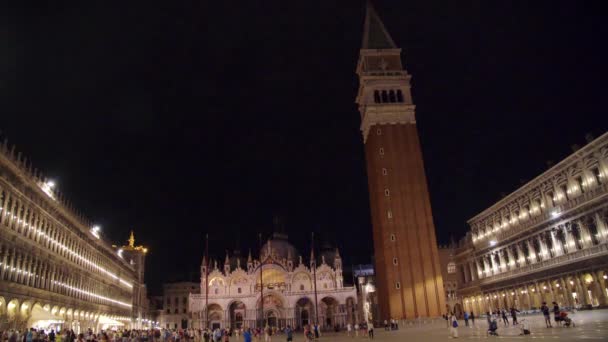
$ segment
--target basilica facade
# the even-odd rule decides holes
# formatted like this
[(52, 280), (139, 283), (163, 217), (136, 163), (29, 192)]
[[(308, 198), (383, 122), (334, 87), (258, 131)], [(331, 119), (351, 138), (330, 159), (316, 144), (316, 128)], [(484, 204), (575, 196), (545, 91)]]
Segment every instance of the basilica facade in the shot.
[(338, 249), (326, 249), (317, 256), (312, 252), (306, 261), (287, 240), (287, 235), (275, 232), (270, 240), (260, 247), (259, 259), (254, 259), (251, 253), (245, 258), (236, 253), (226, 256), (223, 264), (203, 258), (201, 273), (200, 294), (191, 294), (189, 298), (189, 309), (192, 319), (192, 327), (231, 328), (269, 326), (284, 327), (288, 325), (298, 328), (317, 321), (324, 328), (342, 327), (358, 320), (357, 307), (357, 294), (355, 286), (343, 286), (342, 261)]

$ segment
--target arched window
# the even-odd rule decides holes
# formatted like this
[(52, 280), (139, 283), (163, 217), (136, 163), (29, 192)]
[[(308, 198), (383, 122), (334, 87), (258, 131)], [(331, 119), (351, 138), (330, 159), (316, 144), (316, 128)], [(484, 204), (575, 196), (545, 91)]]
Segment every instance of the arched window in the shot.
[(403, 94), (401, 90), (397, 90), (397, 102), (404, 102)]
[(401, 287), (400, 282), (396, 282), (395, 285), (396, 289), (400, 289)]
[(447, 270), (448, 274), (452, 274), (456, 272), (456, 264), (453, 262), (449, 262), (447, 266)]
[(388, 172), (386, 168), (382, 168), (382, 175), (386, 175), (385, 176), (389, 173)]
[(216, 288), (214, 291), (214, 295), (215, 293), (216, 295), (219, 293), (219, 289)]
[(304, 285), (302, 283), (300, 286), (300, 291), (304, 291), (305, 289)]
[(385, 189), (384, 192), (385, 196), (388, 196), (386, 197), (390, 196), (390, 190), (389, 189)]
[(384, 155), (384, 148), (379, 148), (379, 153), (380, 155)]
[(395, 234), (391, 234), (390, 236), (390, 240), (394, 242), (395, 240), (396, 242), (396, 238)]
[(381, 94), (382, 94), (382, 100), (381, 102), (385, 103), (389, 102), (388, 98), (388, 94), (386, 90), (383, 90)]
[(376, 103), (380, 103), (381, 101), (380, 92), (377, 90), (375, 90), (374, 93), (374, 102)]
[(240, 295), (242, 293), (242, 289), (239, 287), (238, 289), (237, 287), (237, 291)]
[(389, 101), (392, 103), (396, 102), (396, 97), (395, 92), (394, 90), (390, 90), (389, 95)]
[(394, 257), (393, 260), (393, 265), (398, 265), (398, 261), (396, 257)]

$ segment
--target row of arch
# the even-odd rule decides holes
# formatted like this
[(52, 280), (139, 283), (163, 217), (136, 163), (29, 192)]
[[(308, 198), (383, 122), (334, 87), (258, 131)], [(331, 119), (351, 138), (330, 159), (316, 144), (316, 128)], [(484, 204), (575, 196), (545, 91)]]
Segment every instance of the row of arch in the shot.
[(7, 298), (0, 296), (0, 331), (8, 329), (14, 329), (23, 330), (29, 328), (45, 329), (47, 332), (51, 329), (72, 329), (76, 332), (84, 331), (90, 328), (96, 331), (102, 327), (99, 325), (118, 327), (127, 325), (131, 319), (127, 316), (107, 314), (94, 311), (74, 309), (69, 307), (35, 301), (16, 298)]
[(570, 165), (565, 165), (559, 173), (546, 174), (534, 185), (519, 191), (524, 192), (505, 205), (479, 218), (475, 218), (471, 223), (473, 241), (485, 238), (513, 226), (522, 224), (543, 213), (554, 213), (553, 208), (575, 200), (581, 196), (588, 194), (592, 196), (598, 187), (605, 189), (608, 183), (608, 148), (606, 143), (595, 148), (589, 148), (585, 156), (572, 160)]
[(591, 270), (572, 273), (562, 276), (531, 282), (479, 293), (474, 295), (464, 296), (463, 303), (465, 310), (479, 313), (501, 309), (515, 308), (519, 310), (538, 310), (543, 302), (550, 303), (557, 302), (560, 307), (595, 307), (608, 305), (608, 292), (607, 283), (608, 273), (604, 270)]
[(374, 103), (404, 103), (404, 98), (402, 90), (398, 89), (399, 90), (374, 90)]
[(32, 254), (5, 242), (0, 242), (0, 280), (5, 281), (64, 295), (97, 304), (116, 305), (122, 307), (132, 307), (127, 293), (122, 293), (118, 287), (109, 287), (105, 284), (82, 273), (73, 272), (67, 265), (59, 265), (42, 256)]
[[(208, 318), (204, 314), (200, 317), (208, 320), (211, 328), (222, 328), (229, 327), (233, 328), (250, 327), (256, 327), (260, 325), (263, 317), (263, 324), (275, 327), (282, 328), (288, 325), (297, 328), (301, 328), (306, 325), (314, 323), (316, 318), (314, 302), (309, 297), (300, 297), (292, 308), (286, 307), (285, 300), (275, 294), (269, 294), (264, 297), (263, 313), (261, 312), (262, 306), (259, 298), (254, 308), (247, 307), (243, 301), (237, 300), (231, 301), (225, 308), (216, 302), (210, 303), (208, 307)], [(344, 304), (339, 304), (338, 300), (331, 296), (327, 296), (320, 299), (318, 306), (319, 312), (318, 316), (320, 326), (327, 328), (338, 326), (342, 327), (346, 324), (356, 322), (356, 300), (352, 297), (347, 298)]]
[(98, 252), (98, 248), (92, 248), (83, 240), (82, 233), (76, 229), (70, 229), (66, 226), (44, 212), (35, 204), (21, 195), (9, 190), (10, 186), (4, 186), (0, 183), (0, 225), (5, 226), (37, 244), (45, 250), (55, 254), (63, 260), (67, 260), (84, 269), (90, 274), (97, 274), (101, 278), (110, 278), (116, 280), (125, 290), (132, 291), (132, 280), (121, 279), (121, 272), (116, 269), (115, 264), (109, 261), (107, 257)]
[(540, 232), (505, 246), (469, 261), (461, 267), (462, 276), (465, 283), (509, 271), (517, 268), (569, 254), (604, 243), (608, 242), (608, 208), (603, 208), (572, 220), (551, 226)]

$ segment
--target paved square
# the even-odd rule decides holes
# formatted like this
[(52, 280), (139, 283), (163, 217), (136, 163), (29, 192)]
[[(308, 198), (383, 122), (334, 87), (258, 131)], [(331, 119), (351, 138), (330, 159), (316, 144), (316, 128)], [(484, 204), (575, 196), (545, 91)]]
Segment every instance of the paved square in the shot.
[[(464, 327), (464, 321), (460, 319), (458, 331), (460, 340), (498, 339), (504, 341), (514, 341), (534, 339), (545, 339), (566, 341), (579, 340), (598, 340), (608, 341), (608, 310), (594, 310), (568, 314), (577, 326), (568, 328), (555, 326), (547, 329), (542, 315), (523, 315), (518, 317), (520, 323), (524, 318), (530, 326), (532, 334), (527, 336), (520, 336), (520, 328), (516, 326), (505, 327), (501, 321), (497, 331), (500, 336), (487, 336), (487, 323), (484, 319), (476, 320), (475, 327)], [(434, 322), (428, 321), (417, 326), (408, 326), (402, 327), (397, 331), (386, 331), (382, 328), (375, 328), (375, 341), (421, 341), (428, 342), (448, 340), (450, 331), (446, 326), (445, 321), (435, 320)], [(335, 334), (324, 334), (321, 339), (325, 341), (339, 342), (370, 341), (365, 338), (348, 338), (345, 333)], [(303, 341), (302, 335), (298, 335), (296, 341)], [(283, 340), (279, 336), (279, 341)]]

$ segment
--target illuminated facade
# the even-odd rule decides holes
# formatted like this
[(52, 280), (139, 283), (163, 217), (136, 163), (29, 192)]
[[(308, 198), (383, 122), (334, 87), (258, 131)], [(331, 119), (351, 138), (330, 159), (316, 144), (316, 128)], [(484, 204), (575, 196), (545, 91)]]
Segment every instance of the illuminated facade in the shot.
[[(302, 327), (315, 322), (317, 315), (319, 324), (324, 328), (343, 327), (349, 322), (354, 324), (357, 298), (356, 287), (343, 286), (342, 261), (337, 249), (322, 251), (320, 260), (312, 253), (307, 265), (292, 245), (288, 242), (286, 234), (274, 233), (272, 238), (261, 247), (259, 260), (253, 259), (250, 252), (248, 258), (243, 258), (237, 253), (232, 257), (226, 256), (223, 265), (218, 266), (218, 262), (212, 262), (207, 278), (207, 261), (203, 259), (201, 270), (200, 294), (191, 294), (189, 303), (194, 327), (215, 327), (256, 327), (261, 325)], [(314, 311), (318, 307), (318, 316)]]
[(411, 95), (410, 76), (401, 64), (401, 50), (395, 44), (372, 6), (368, 1), (362, 46), (357, 67), (360, 84), (356, 100), (361, 116), (361, 127), (365, 149), (372, 221), (375, 256), (376, 283), (381, 319), (413, 319), (419, 317), (435, 317), (441, 315), (445, 309), (445, 298), (429, 196), (415, 117), (415, 107)]
[(176, 282), (174, 283), (167, 283), (163, 285), (162, 308), (158, 319), (160, 327), (170, 329), (179, 329), (196, 328), (192, 324), (191, 316), (188, 310), (189, 306), (188, 302), (190, 294), (198, 294), (200, 291), (200, 284), (193, 282)]
[(97, 329), (111, 326), (120, 327), (141, 327), (146, 310), (146, 289), (143, 283), (145, 248), (135, 246), (133, 234), (128, 245), (121, 248), (113, 247), (102, 238), (100, 228), (89, 223), (64, 200), (53, 183), (44, 179), (21, 155), (10, 149), (5, 141), (0, 147), (0, 330), (11, 328), (23, 329), (27, 327), (73, 329), (78, 332), (88, 328)]
[(550, 303), (556, 300), (561, 306), (589, 308), (608, 305), (608, 188), (608, 132), (571, 155), (536, 178), (469, 220), (471, 230), (461, 242), (457, 254), (458, 272), (463, 284), (458, 291), (466, 311), (484, 312), (499, 308), (515, 307), (521, 309), (539, 308), (543, 301)]

